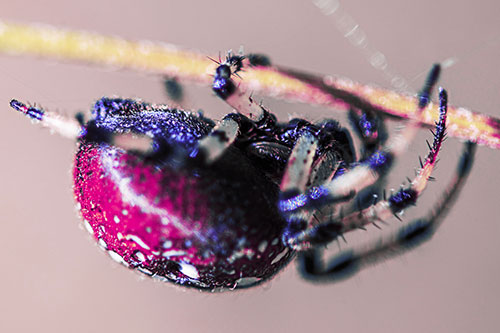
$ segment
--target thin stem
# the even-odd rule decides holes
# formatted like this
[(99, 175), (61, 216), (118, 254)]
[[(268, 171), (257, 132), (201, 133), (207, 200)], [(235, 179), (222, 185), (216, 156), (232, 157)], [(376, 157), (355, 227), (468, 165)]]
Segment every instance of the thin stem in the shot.
[[(200, 53), (182, 50), (174, 46), (161, 43), (146, 41), (135, 42), (91, 33), (58, 29), (50, 26), (10, 24), (0, 21), (0, 52), (34, 55), (71, 61), (95, 64), (108, 67), (113, 66), (175, 77), (184, 82), (194, 82), (209, 86), (213, 83), (211, 75), (217, 65)], [(425, 125), (432, 126), (434, 121), (439, 115), (439, 106), (431, 103), (419, 117), (417, 97), (368, 86), (343, 79), (306, 73), (280, 67), (264, 66), (248, 67), (238, 75), (242, 76), (241, 89), (286, 100), (324, 106), (335, 109), (343, 108), (348, 111), (348, 106), (366, 107), (398, 117), (414, 119)], [(448, 132), (451, 136), (500, 149), (500, 120), (465, 109), (448, 106)]]

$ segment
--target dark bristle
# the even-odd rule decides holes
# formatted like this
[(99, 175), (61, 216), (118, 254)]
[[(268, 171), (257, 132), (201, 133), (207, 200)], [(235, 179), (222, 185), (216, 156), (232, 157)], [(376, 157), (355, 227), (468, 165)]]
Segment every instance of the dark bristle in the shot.
[(432, 151), (432, 146), (430, 144), (428, 140), (426, 140), (426, 143), (430, 151), (431, 149)]
[(398, 213), (393, 213), (393, 216), (401, 222), (402, 222), (402, 219), (396, 214)]

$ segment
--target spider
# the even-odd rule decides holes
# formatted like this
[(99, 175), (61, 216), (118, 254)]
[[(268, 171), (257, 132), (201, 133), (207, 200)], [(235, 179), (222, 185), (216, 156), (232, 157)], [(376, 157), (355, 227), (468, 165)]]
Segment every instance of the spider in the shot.
[[(221, 290), (251, 287), (270, 279), (298, 254), (305, 277), (336, 279), (353, 272), (367, 259), (400, 245), (408, 248), (434, 233), (440, 216), (458, 193), (471, 168), (475, 144), (466, 142), (456, 176), (435, 208), (429, 216), (403, 224), (396, 235), (386, 235), (363, 249), (341, 251), (325, 264), (321, 254), (324, 245), (342, 238), (344, 234), (371, 224), (377, 226), (415, 204), (428, 182), (446, 133), (447, 95), (443, 88), (439, 93), (439, 117), (435, 124), (434, 140), (414, 179), (409, 179), (409, 185), (379, 200), (368, 187), (377, 187), (390, 169), (392, 162), (402, 154), (421, 125), (415, 120), (408, 120), (405, 130), (388, 137), (383, 121), (374, 109), (353, 100), (349, 116), (355, 132), (363, 144), (361, 159), (356, 159), (350, 132), (333, 119), (312, 123), (304, 119), (294, 119), (282, 124), (272, 113), (246, 93), (235, 80), (236, 73), (252, 66), (269, 66), (268, 62), (251, 61), (252, 57), (230, 56), (215, 69), (212, 90), (238, 112), (227, 115), (217, 123), (203, 115), (132, 99), (102, 98), (94, 104), (91, 120), (85, 121), (83, 114), (71, 119), (12, 99), (11, 107), (65, 136), (77, 140), (79, 144), (74, 167), (74, 194), (85, 226), (112, 259), (152, 277), (203, 290)], [(418, 113), (426, 109), (440, 72), (439, 64), (432, 69), (418, 97)]]

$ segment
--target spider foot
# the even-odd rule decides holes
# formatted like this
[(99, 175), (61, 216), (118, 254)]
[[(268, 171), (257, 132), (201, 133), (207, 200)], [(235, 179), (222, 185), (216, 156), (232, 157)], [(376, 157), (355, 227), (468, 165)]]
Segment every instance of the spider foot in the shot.
[(13, 99), (10, 103), (11, 107), (27, 116), (33, 120), (39, 121), (41, 125), (62, 136), (71, 139), (78, 139), (82, 134), (83, 128), (76, 119), (72, 119), (64, 116), (63, 115), (32, 106), (27, 105), (17, 100)]

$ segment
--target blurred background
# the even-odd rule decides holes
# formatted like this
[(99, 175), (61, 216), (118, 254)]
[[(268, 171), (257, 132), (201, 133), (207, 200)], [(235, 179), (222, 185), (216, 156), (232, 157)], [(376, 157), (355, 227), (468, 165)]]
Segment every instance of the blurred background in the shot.
[[(0, 272), (0, 332), (153, 332), (318, 332), (322, 331), (484, 332), (499, 331), (498, 310), (500, 306), (500, 227), (498, 201), (500, 151), (479, 147), (475, 166), (461, 196), (432, 240), (411, 252), (369, 267), (349, 279), (333, 284), (312, 284), (300, 278), (294, 263), (269, 283), (246, 291), (212, 294), (182, 289), (145, 278), (116, 264), (100, 251), (81, 226), (73, 201), (71, 170), (75, 144), (30, 124), (28, 120), (11, 110), (8, 105), (11, 98), (32, 102), (71, 115), (79, 111), (88, 111), (95, 100), (103, 96), (139, 97), (155, 103), (167, 102), (161, 77), (142, 73), (25, 57), (0, 55), (0, 147), (2, 154), (0, 169), (0, 250), (3, 254)], [(40, 22), (56, 26), (115, 35), (134, 40), (145, 39), (163, 41), (212, 55), (244, 45), (245, 51), (268, 54), (274, 63), (319, 73), (339, 75), (358, 81), (391, 88), (384, 74), (372, 67), (362, 52), (351, 44), (337, 29), (335, 21), (325, 15), (310, 1), (151, 1), (12, 1), (0, 0), (0, 19), (20, 23)], [(478, 2), (386, 0), (382, 3), (353, 0), (341, 4), (367, 34), (370, 45), (385, 54), (390, 67), (417, 88), (423, 83), (423, 76), (434, 62), (455, 57), (456, 64), (445, 70), (439, 83), (448, 89), (451, 103), (500, 118), (500, 41), (499, 4), (491, 0)], [(454, 170), (460, 146), (458, 139), (450, 138), (445, 144), (436, 176), (438, 181), (431, 184), (421, 205), (408, 212), (409, 217), (422, 215), (439, 194)], [(312, 120), (327, 116), (343, 120), (343, 114), (297, 104), (289, 104), (264, 98), (263, 103), (285, 120), (290, 115), (300, 115)], [(418, 156), (428, 153), (424, 140), (431, 136), (425, 129), (390, 177), (388, 187), (397, 187), (406, 175), (412, 175)], [(205, 88), (189, 87), (186, 93), (191, 106), (217, 118), (230, 111)], [(374, 228), (367, 231), (376, 237), (378, 231)]]

